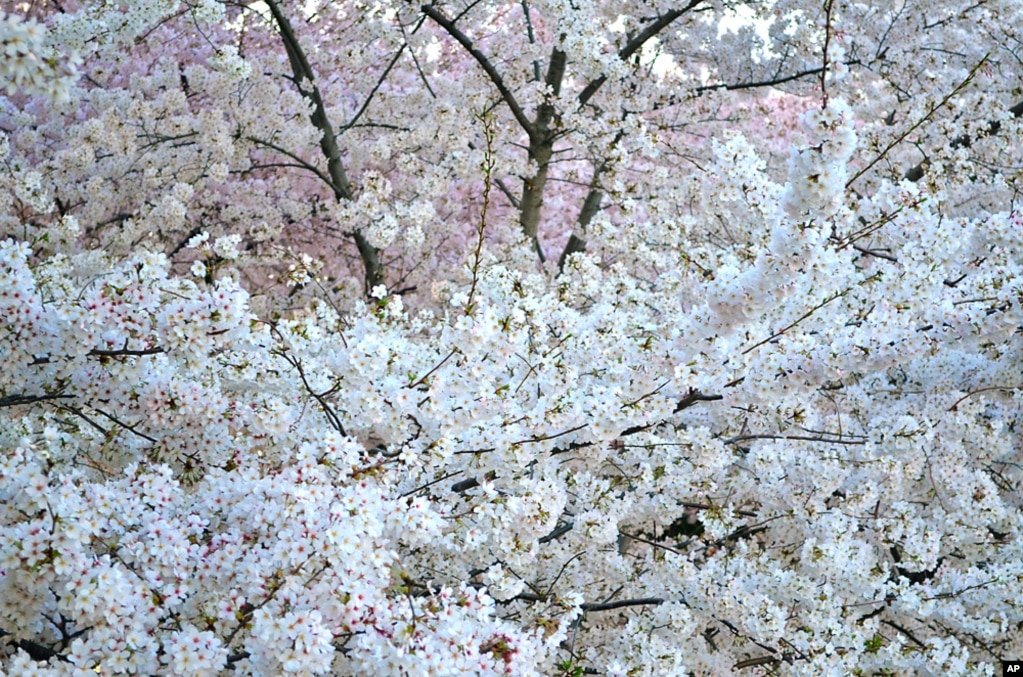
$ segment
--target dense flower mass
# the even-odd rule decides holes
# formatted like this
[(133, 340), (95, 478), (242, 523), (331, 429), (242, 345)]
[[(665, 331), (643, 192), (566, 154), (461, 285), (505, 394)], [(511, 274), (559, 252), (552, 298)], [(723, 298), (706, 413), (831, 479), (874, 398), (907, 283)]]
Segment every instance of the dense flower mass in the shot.
[(1020, 211), (1019, 1), (938, 0), (913, 6), (841, 1), (486, 0), (482, 2), (73, 1), (58, 3), (0, 2), (0, 675), (992, 675), (1000, 659), (1023, 659), (1023, 451), (1018, 430), (1023, 424), (1023, 216)]

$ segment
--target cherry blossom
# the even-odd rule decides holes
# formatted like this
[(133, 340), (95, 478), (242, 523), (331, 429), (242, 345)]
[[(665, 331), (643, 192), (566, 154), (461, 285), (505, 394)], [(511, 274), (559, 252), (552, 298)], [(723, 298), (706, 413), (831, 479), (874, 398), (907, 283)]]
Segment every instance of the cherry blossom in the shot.
[(945, 0), (915, 6), (838, 2), (681, 2), (280, 3), (160, 2), (0, 3), (0, 344), (0, 668), (4, 674), (341, 675), (991, 674), (998, 660), (1023, 655), (1020, 403), (1023, 221), (1019, 211), (1018, 3)]

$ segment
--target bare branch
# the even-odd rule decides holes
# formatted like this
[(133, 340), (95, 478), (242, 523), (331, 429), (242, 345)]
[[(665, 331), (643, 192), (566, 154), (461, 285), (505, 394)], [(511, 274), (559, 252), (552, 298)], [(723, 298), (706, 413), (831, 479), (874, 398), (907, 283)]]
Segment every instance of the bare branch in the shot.
[(521, 203), (519, 199), (513, 195), (503, 180), (499, 178), (495, 178), (495, 183), (501, 191), (506, 197), (515, 209), (519, 209)]
[(612, 610), (636, 606), (654, 606), (662, 604), (666, 601), (662, 598), (644, 598), (621, 600), (602, 603), (585, 603), (581, 605), (581, 609), (585, 612), (595, 612)]
[(715, 394), (711, 395), (705, 394), (700, 391), (692, 388), (684, 397), (680, 399), (672, 413), (677, 413), (694, 405), (699, 402), (716, 401), (722, 400), (724, 396)]
[(161, 354), (166, 352), (164, 348), (158, 346), (156, 347), (141, 349), (130, 349), (126, 348), (113, 350), (104, 350), (96, 349), (90, 350), (87, 354), (94, 357), (112, 357), (135, 356), (143, 356)]
[(423, 376), (414, 382), (409, 384), (406, 388), (413, 389), (417, 388), (421, 385), (423, 385), (428, 378), (442, 366), (454, 355), (458, 352), (458, 348), (453, 348), (443, 359)]
[(326, 184), (336, 194), (340, 191), (339, 187), (335, 185), (331, 177), (326, 174), (314, 165), (306, 161), (300, 157), (278, 145), (250, 136), (243, 137), (258, 145), (272, 149), (293, 159), (302, 168), (314, 174)]
[(451, 490), (456, 493), (464, 493), (464, 492), (479, 486), (479, 480), (476, 478), (468, 478), (470, 479), (463, 480), (456, 483), (451, 486)]
[[(693, 510), (720, 510), (722, 506), (715, 506), (707, 503), (681, 502), (680, 505), (685, 508), (689, 508)], [(736, 514), (748, 517), (759, 517), (757, 512), (735, 508), (731, 510)]]
[(1000, 392), (1013, 392), (1021, 389), (1017, 386), (990, 386), (977, 389), (967, 393), (958, 399), (952, 406), (948, 408), (949, 412), (957, 411), (958, 405), (975, 395), (985, 392), (997, 391)]
[(578, 235), (573, 231), (559, 259), (558, 267), (559, 272), (563, 272), (566, 261), (572, 254), (585, 251), (587, 243), (585, 236), (587, 227), (599, 210), (604, 194), (599, 184), (599, 176), (606, 167), (606, 161), (596, 168), (590, 183), (590, 187), (577, 219)]
[(859, 245), (853, 244), (853, 249), (864, 255), (883, 259), (892, 262), (898, 262), (897, 257), (888, 253), (882, 251), (869, 249)]
[(342, 435), (347, 435), (341, 419), (331, 406), (327, 398), (338, 390), (338, 384), (323, 392), (316, 392), (308, 381), (303, 365), (300, 359), (289, 354), (288, 347), (284, 344), (284, 337), (276, 327), (272, 327), (272, 331), (282, 340), (282, 347), (272, 350), (272, 353), (280, 357), (290, 364), (297, 372), (307, 393), (316, 400), (332, 428)]
[(752, 667), (756, 667), (775, 664), (780, 662), (779, 658), (769, 655), (747, 659), (733, 664), (733, 670), (741, 670)]
[[(55, 658), (68, 663), (67, 657), (48, 647), (39, 643), (26, 639), (16, 639), (14, 640), (9, 640), (12, 645), (22, 650), (31, 657), (34, 661), (45, 662)], [(13, 635), (10, 632), (0, 629), (0, 637), (8, 637)]]
[(354, 127), (368, 107), (376, 93), (391, 71), (399, 59), (407, 45), (403, 44), (398, 50), (374, 85), (360, 108), (349, 122), (342, 129), (347, 130)]
[(584, 423), (559, 432), (547, 435), (539, 435), (517, 441), (510, 443), (513, 445), (519, 445), (546, 441), (567, 435), (585, 428), (590, 424)]
[(891, 621), (882, 618), (881, 622), (891, 627), (899, 632), (909, 639), (915, 644), (925, 650), (928, 646), (921, 641), (910, 631), (903, 626)]
[[(133, 426), (123, 422), (114, 416), (97, 408), (92, 405), (93, 410), (117, 425), (154, 444), (156, 444), (160, 441), (135, 429), (139, 424)], [(84, 415), (77, 409), (70, 407), (65, 407), (73, 411), (84, 418)]]
[(53, 393), (54, 394), (32, 395), (27, 395), (19, 394), (0, 397), (0, 408), (7, 407), (17, 406), (39, 402), (60, 399), (73, 399), (74, 396), (65, 394)]
[[(527, 36), (530, 44), (535, 44), (536, 41), (528, 4), (527, 0), (521, 0), (521, 5), (522, 7), (527, 29)], [(534, 80), (538, 82), (541, 80), (541, 70), (539, 60), (533, 60)]]
[[(780, 76), (763, 80), (729, 84), (725, 83), (701, 86), (691, 90), (697, 93), (720, 90), (734, 91), (774, 86), (801, 79), (810, 76), (820, 76), (824, 71), (824, 67), (802, 70), (785, 76)], [(861, 65), (861, 60), (856, 59), (844, 62), (846, 66)]]
[(557, 527), (547, 535), (538, 539), (538, 543), (543, 544), (550, 542), (571, 531), (574, 527), (574, 522), (565, 522)]
[[(585, 612), (594, 612), (605, 611), (636, 606), (656, 606), (664, 603), (666, 600), (662, 598), (641, 598), (599, 603), (584, 603), (579, 606)], [(546, 601), (547, 596), (529, 592), (523, 592), (512, 599), (530, 602), (541, 602)]]
[(782, 440), (815, 442), (820, 442), (832, 444), (860, 446), (867, 444), (865, 439), (849, 439), (848, 436), (830, 436), (831, 434), (826, 433), (819, 435), (791, 435), (769, 434), (755, 434), (738, 436), (724, 440), (724, 444), (730, 445), (745, 441), (756, 440)]

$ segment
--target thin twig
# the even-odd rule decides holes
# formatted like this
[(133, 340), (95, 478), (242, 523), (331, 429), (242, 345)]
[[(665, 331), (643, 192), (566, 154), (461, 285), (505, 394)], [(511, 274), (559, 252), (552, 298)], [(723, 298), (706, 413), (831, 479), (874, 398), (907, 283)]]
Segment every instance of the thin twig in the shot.
[(820, 303), (813, 307), (790, 324), (741, 352), (743, 355), (747, 354), (761, 346), (781, 336), (804, 320), (811, 316), (816, 312), (831, 302), (849, 293), (852, 289), (850, 288), (832, 295)]
[(846, 184), (846, 190), (859, 178), (887, 156), (892, 149), (921, 126), (933, 117), (936, 112), (944, 107), (970, 83), (989, 58), (987, 53), (971, 70), (963, 80), (947, 95), (939, 102), (931, 107), (922, 118), (900, 134), (894, 139), (872, 160), (855, 174)]

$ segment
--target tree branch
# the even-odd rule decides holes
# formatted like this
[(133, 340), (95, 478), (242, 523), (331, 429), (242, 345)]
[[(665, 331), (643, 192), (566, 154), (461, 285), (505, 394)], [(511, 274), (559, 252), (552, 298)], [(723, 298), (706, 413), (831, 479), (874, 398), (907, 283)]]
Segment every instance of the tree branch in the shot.
[(60, 399), (73, 399), (74, 395), (69, 395), (57, 393), (52, 394), (34, 395), (27, 395), (19, 394), (0, 397), (0, 408), (17, 406), (39, 402)]
[[(653, 38), (676, 19), (702, 3), (704, 0), (692, 0), (683, 8), (672, 10), (660, 16), (623, 46), (618, 53), (619, 58), (624, 61), (628, 59), (640, 50), (646, 42)], [(607, 75), (601, 75), (586, 86), (580, 94), (578, 99), (580, 106), (585, 105), (607, 80)]]
[(709, 395), (705, 394), (698, 390), (694, 389), (690, 389), (690, 391), (682, 398), (677, 403), (673, 413), (677, 413), (694, 405), (699, 402), (716, 401), (723, 400), (723, 396), (717, 394)]
[[(313, 124), (321, 133), (320, 144), (321, 150), (327, 161), (328, 171), (336, 199), (350, 201), (354, 198), (353, 190), (342, 162), (335, 132), (329, 121), (321, 94), (316, 84), (311, 66), (287, 18), (281, 11), (277, 0), (266, 0), (267, 5), (277, 25), (291, 65), (295, 81), (300, 93), (313, 104), (313, 112), (310, 118)], [(359, 230), (355, 230), (353, 236), (364, 266), (366, 291), (384, 283), (384, 274), (378, 250), (369, 243)], [(303, 80), (308, 82), (308, 88), (303, 86)]]
[(816, 312), (833, 301), (844, 296), (850, 292), (853, 288), (849, 288), (843, 291), (834, 293), (821, 302), (812, 307), (806, 312), (790, 324), (742, 351), (741, 355), (745, 355), (765, 344), (781, 336), (804, 320), (811, 316)]
[(581, 609), (585, 612), (592, 612), (605, 611), (636, 606), (654, 606), (662, 604), (666, 601), (662, 598), (654, 598), (644, 598), (621, 600), (602, 603), (585, 603), (581, 605)]
[(780, 659), (774, 656), (766, 655), (739, 661), (733, 665), (732, 669), (737, 671), (752, 667), (758, 667), (766, 665), (772, 665), (780, 662)]
[(371, 90), (360, 108), (349, 122), (344, 126), (344, 130), (352, 129), (364, 113), (382, 84), (389, 74), (401, 56), (406, 46), (403, 44), (395, 54)]
[[(723, 89), (729, 91), (734, 91), (779, 85), (809, 76), (820, 75), (824, 72), (823, 66), (818, 68), (808, 69), (787, 75), (764, 80), (730, 84), (726, 83), (698, 87), (691, 91), (698, 93)], [(855, 59), (843, 63), (848, 66), (857, 65), (861, 64), (860, 59)]]
[(244, 138), (254, 143), (271, 149), (293, 159), (302, 168), (314, 174), (319, 178), (337, 195), (340, 191), (339, 187), (335, 185), (331, 177), (315, 166), (293, 153), (273, 143), (251, 136), (245, 136)]
[[(280, 10), (277, 0), (267, 0), (267, 5), (277, 24), (289, 58), (296, 84), (301, 94), (313, 104), (314, 110), (311, 119), (313, 123), (322, 133), (320, 144), (328, 163), (328, 171), (333, 181), (338, 197), (348, 200), (353, 199), (353, 192), (342, 163), (336, 137), (326, 115), (325, 106), (311, 67), (287, 17)], [(302, 80), (308, 81), (308, 90), (302, 86)]]
[[(93, 404), (92, 409), (96, 412), (122, 428), (148, 441), (153, 444), (158, 444), (159, 440), (151, 436), (141, 432), (136, 429), (139, 424), (133, 426), (123, 422), (114, 416), (97, 408)], [(75, 411), (75, 413), (84, 418), (84, 414), (72, 407), (65, 407), (69, 410)]]
[(948, 94), (942, 100), (930, 107), (925, 115), (895, 138), (872, 160), (847, 181), (846, 186), (847, 190), (859, 178), (871, 169), (879, 162), (897, 145), (921, 126), (933, 117), (936, 112), (950, 103), (952, 99), (972, 81), (980, 69), (989, 60), (986, 54), (971, 70), (963, 80)]
[(434, 21), (466, 49), (480, 65), (498, 90), (502, 98), (509, 107), (513, 115), (525, 132), (532, 138), (534, 133), (531, 123), (496, 69), (482, 52), (473, 46), (473, 41), (456, 27), (453, 21), (446, 18), (441, 12), (431, 5), (423, 5), (421, 9), (423, 13)]
[[(529, 6), (527, 0), (521, 0), (521, 5), (523, 10), (523, 14), (526, 22), (527, 32), (527, 37), (530, 44), (536, 44), (535, 35), (529, 10)], [(533, 60), (534, 80), (538, 82), (541, 80), (541, 72), (539, 60)]]
[[(862, 446), (867, 444), (866, 439), (849, 439), (848, 436), (840, 437), (833, 433), (823, 433), (819, 435), (795, 435), (773, 434), (757, 434), (741, 435), (724, 440), (723, 443), (727, 445), (733, 445), (743, 441), (760, 440), (784, 440), (814, 442), (819, 442), (842, 445)], [(834, 438), (827, 435), (836, 435)]]
[[(68, 661), (67, 657), (59, 653), (55, 650), (41, 644), (27, 639), (13, 640), (11, 643), (26, 653), (35, 661), (42, 662), (46, 662), (53, 658), (56, 658), (64, 662)], [(7, 637), (13, 634), (0, 628), (0, 637)]]
[[(914, 183), (923, 178), (927, 163), (927, 159), (905, 172), (904, 178)], [(956, 150), (963, 147), (967, 148), (971, 147), (974, 139), (967, 135), (961, 135), (952, 141), (949, 145), (950, 150)], [(984, 134), (984, 137), (996, 136), (1001, 130), (1003, 124), (998, 120), (989, 122), (987, 129)], [(1023, 114), (1023, 100), (1009, 109), (1010, 112), (1014, 118), (1020, 118)]]
[(559, 258), (558, 268), (559, 272), (563, 272), (564, 266), (569, 256), (576, 253), (585, 251), (587, 243), (585, 235), (587, 227), (599, 210), (604, 194), (599, 185), (599, 176), (606, 166), (606, 162), (596, 169), (592, 178), (589, 190), (577, 218), (577, 222), (579, 235), (573, 232)]
[(552, 51), (548, 68), (544, 81), (550, 92), (543, 102), (538, 106), (536, 118), (532, 124), (528, 154), (529, 159), (538, 166), (532, 177), (523, 180), (523, 190), (520, 202), (520, 224), (523, 234), (533, 242), (541, 262), (545, 259), (537, 234), (544, 201), (543, 197), (547, 182), (550, 163), (552, 157), (555, 137), (551, 129), (551, 123), (554, 119), (556, 111), (553, 101), (559, 95), (567, 63), (567, 54), (555, 46)]

